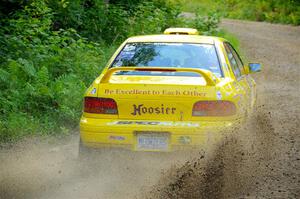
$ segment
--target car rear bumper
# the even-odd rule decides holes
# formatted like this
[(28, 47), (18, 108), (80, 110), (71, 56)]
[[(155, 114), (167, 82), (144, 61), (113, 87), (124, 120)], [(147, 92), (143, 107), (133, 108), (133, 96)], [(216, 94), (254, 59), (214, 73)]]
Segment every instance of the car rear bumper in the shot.
[(169, 121), (155, 121), (133, 120), (99, 119), (82, 117), (80, 123), (80, 135), (83, 146), (96, 148), (103, 147), (112, 147), (123, 148), (135, 151), (162, 151), (158, 149), (138, 149), (138, 136), (142, 133), (149, 133), (164, 134), (168, 136), (168, 149), (163, 151), (171, 151), (188, 148), (196, 148), (205, 146), (208, 143), (221, 139), (223, 134), (222, 132), (226, 132), (236, 126), (238, 122), (236, 121), (224, 121), (220, 122), (212, 121), (179, 121), (175, 122)]

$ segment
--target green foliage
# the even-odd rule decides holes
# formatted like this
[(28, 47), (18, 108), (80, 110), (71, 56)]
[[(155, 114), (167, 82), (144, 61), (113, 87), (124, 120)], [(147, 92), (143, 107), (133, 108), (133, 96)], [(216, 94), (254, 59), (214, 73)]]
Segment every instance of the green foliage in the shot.
[(168, 2), (170, 1), (158, 0), (148, 0), (144, 1), (138, 0), (126, 0), (110, 1), (111, 4), (106, 5), (103, 0), (85, 1), (78, 0), (70, 1), (65, 1), (49, 0), (49, 6), (55, 11), (54, 20), (54, 29), (65, 28), (72, 28), (77, 30), (80, 35), (95, 41), (103, 41), (110, 44), (111, 43), (122, 41), (132, 35), (141, 34), (148, 34), (161, 32), (166, 27), (176, 24), (176, 17), (180, 14), (179, 7), (175, 4)]
[(266, 21), (274, 23), (283, 23), (287, 24), (300, 25), (300, 0), (255, 0), (251, 1), (245, 0), (180, 0), (183, 6), (185, 11), (194, 12), (199, 9), (203, 15), (205, 15), (210, 12), (216, 12), (225, 17), (237, 19), (242, 19), (260, 21)]
[(216, 35), (218, 32), (218, 25), (220, 22), (220, 16), (215, 13), (211, 12), (206, 16), (204, 16), (202, 15), (200, 10), (199, 9), (197, 13), (196, 11), (196, 17), (194, 21), (194, 27), (199, 30), (203, 32), (200, 32), (205, 35)]
[(0, 40), (0, 52), (1, 56), (0, 75), (0, 85), (1, 89), (0, 98), (1, 102), (0, 107), (0, 140), (7, 141), (21, 137), (25, 134), (60, 132), (61, 127), (75, 127), (81, 112), (82, 94), (91, 81), (99, 72), (107, 59), (98, 44), (90, 42), (78, 35), (74, 29), (53, 31), (51, 30), (52, 22), (52, 15), (51, 11), (43, 1), (35, 1), (19, 12), (15, 13), (13, 17), (1, 22), (6, 25), (1, 29)]
[[(227, 16), (230, 18), (247, 19), (259, 21), (266, 21), (274, 23), (286, 23), (290, 24), (299, 25), (300, 23), (300, 3), (296, 1), (292, 0), (256, 0), (254, 3), (249, 1), (226, 0), (224, 0), (226, 5), (228, 5), (226, 9), (228, 12)], [(230, 2), (230, 4), (227, 3)]]

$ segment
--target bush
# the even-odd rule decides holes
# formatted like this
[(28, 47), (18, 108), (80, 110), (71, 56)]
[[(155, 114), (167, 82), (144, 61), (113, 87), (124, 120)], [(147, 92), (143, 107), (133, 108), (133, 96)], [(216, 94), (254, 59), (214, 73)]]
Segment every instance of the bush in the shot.
[(148, 0), (144, 1), (138, 0), (130, 1), (132, 0), (126, 0), (110, 1), (110, 4), (105, 4), (103, 0), (85, 1), (76, 0), (67, 2), (65, 1), (50, 0), (49, 6), (55, 11), (54, 18), (54, 29), (67, 28), (72, 28), (77, 30), (80, 35), (94, 41), (103, 41), (107, 43), (121, 42), (129, 36), (139, 34), (148, 34), (161, 32), (162, 29), (176, 24), (176, 19), (180, 12), (179, 8), (177, 5), (164, 0)]
[(0, 97), (1, 102), (0, 107), (0, 118), (1, 122), (0, 135), (0, 140), (8, 141), (19, 137), (29, 133), (49, 133), (60, 132), (61, 127), (75, 127), (81, 112), (82, 94), (91, 81), (99, 72), (104, 65), (105, 60), (99, 44), (90, 42), (78, 35), (74, 29), (53, 31), (51, 30), (52, 20), (51, 10), (42, 1), (37, 1), (26, 7), (22, 11), (17, 13), (10, 19), (1, 22), (5, 25), (0, 34), (1, 63), (0, 68), (0, 86), (1, 90)]
[(220, 16), (213, 12), (208, 13), (208, 15), (207, 16), (203, 16), (199, 13), (201, 12), (199, 10), (196, 14), (196, 17), (194, 21), (194, 27), (199, 30), (200, 30), (202, 34), (207, 35), (215, 35), (219, 32), (218, 27), (219, 22), (220, 24)]

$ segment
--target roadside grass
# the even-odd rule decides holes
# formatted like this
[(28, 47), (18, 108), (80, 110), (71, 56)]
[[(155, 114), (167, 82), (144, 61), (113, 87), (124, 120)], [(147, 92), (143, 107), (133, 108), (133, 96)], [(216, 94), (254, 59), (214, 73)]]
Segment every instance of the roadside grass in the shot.
[(186, 12), (196, 12), (198, 9), (204, 15), (208, 14), (208, 13), (217, 11), (218, 7), (219, 7), (216, 1), (212, 0), (175, 0), (173, 1), (178, 1), (182, 6), (182, 10)]
[(213, 12), (217, 13), (223, 17), (227, 18), (238, 19), (250, 20), (255, 21), (265, 21), (273, 23), (279, 23), (296, 25), (300, 25), (300, 1), (296, 0), (255, 0), (251, 1), (245, 0), (172, 0), (177, 1), (183, 6), (183, 11), (188, 12), (196, 12), (198, 9), (204, 15)]

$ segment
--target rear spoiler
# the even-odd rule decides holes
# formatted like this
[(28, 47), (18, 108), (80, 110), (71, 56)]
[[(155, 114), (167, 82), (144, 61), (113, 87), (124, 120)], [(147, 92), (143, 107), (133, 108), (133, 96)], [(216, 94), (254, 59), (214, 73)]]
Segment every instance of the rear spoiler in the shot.
[(115, 68), (108, 69), (100, 81), (100, 83), (108, 83), (110, 78), (115, 72), (122, 71), (140, 71), (167, 72), (188, 72), (197, 73), (199, 74), (205, 79), (207, 86), (215, 86), (216, 84), (217, 78), (213, 75), (211, 71), (206, 70), (202, 69), (190, 68), (177, 68), (157, 67), (113, 67)]

